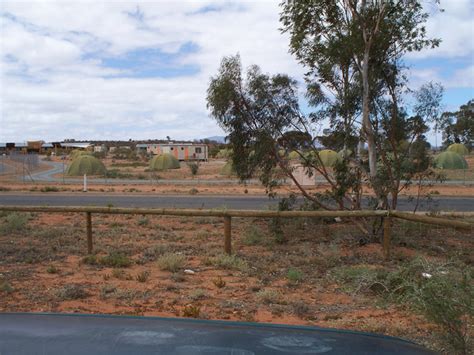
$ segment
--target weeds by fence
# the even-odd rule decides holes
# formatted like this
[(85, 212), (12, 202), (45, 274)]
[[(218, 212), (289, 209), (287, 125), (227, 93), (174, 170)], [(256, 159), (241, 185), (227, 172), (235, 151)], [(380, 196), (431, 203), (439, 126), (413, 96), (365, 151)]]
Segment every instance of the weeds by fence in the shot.
[(229, 255), (232, 253), (231, 238), (231, 220), (233, 217), (244, 218), (272, 218), (277, 220), (281, 218), (294, 218), (298, 217), (315, 218), (356, 218), (379, 217), (384, 218), (383, 227), (383, 243), (384, 255), (387, 260), (390, 256), (391, 234), (392, 218), (434, 225), (436, 225), (468, 230), (473, 229), (473, 224), (467, 222), (443, 218), (397, 211), (383, 210), (334, 211), (275, 211), (253, 210), (198, 209), (134, 208), (97, 207), (91, 206), (83, 207), (63, 206), (51, 207), (53, 206), (0, 206), (0, 211), (21, 212), (66, 213), (85, 213), (86, 219), (87, 247), (89, 255), (93, 250), (92, 213), (97, 214), (120, 214), (143, 215), (181, 216), (196, 217), (224, 217), (224, 252)]

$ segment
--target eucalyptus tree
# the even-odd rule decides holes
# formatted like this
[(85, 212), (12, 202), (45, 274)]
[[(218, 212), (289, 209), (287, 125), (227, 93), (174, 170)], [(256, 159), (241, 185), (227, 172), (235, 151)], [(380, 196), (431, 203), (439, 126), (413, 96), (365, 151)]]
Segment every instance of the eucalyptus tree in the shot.
[[(340, 70), (340, 61), (348, 63), (347, 72), (352, 79), (358, 74), (361, 91), (357, 96), (361, 102), (361, 139), (368, 143), (369, 174), (370, 180), (375, 180), (377, 173), (377, 135), (375, 117), (371, 115), (376, 94), (372, 85), (375, 79), (380, 76), (380, 63), (399, 65), (399, 60), (405, 53), (439, 45), (440, 40), (427, 38), (425, 23), (429, 15), (423, 11), (422, 1), (410, 0), (387, 1), (383, 0), (312, 0), (306, 1), (286, 0), (281, 3), (282, 8), (281, 19), (283, 26), (282, 31), (290, 33), (290, 50), (303, 65), (309, 68), (311, 74), (315, 74), (320, 85), (333, 86), (334, 81), (340, 84), (344, 82), (344, 76)], [(338, 99), (342, 102), (351, 102), (346, 96), (350, 90), (342, 92), (343, 96)], [(331, 73), (329, 80), (325, 73)]]

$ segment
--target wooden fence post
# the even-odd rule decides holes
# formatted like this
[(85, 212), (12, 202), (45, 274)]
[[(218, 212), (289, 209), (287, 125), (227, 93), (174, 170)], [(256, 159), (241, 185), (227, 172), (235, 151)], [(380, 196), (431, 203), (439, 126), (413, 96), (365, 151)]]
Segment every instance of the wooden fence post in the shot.
[(391, 226), (392, 222), (390, 217), (385, 217), (383, 223), (384, 228), (383, 239), (383, 251), (385, 260), (389, 260), (390, 259), (391, 245)]
[(93, 248), (92, 229), (92, 223), (91, 212), (86, 212), (86, 217), (87, 225), (86, 230), (87, 228), (87, 246), (88, 254), (92, 254)]
[(231, 217), (229, 216), (225, 216), (224, 219), (224, 251), (229, 255), (231, 255), (232, 251), (231, 242)]

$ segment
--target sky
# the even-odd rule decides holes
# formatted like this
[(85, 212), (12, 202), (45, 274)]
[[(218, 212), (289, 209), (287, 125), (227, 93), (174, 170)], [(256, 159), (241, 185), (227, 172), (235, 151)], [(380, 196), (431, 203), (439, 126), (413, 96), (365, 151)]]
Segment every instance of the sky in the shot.
[[(240, 53), (244, 67), (257, 63), (267, 73), (286, 73), (299, 80), (303, 107), (305, 107), (303, 78), (304, 70), (288, 52), (289, 37), (279, 31), (279, 0), (233, 1), (80, 1), (37, 1), (31, 2), (1, 0), (0, 9), (0, 142), (22, 142), (28, 140), (58, 141), (69, 138), (97, 140), (162, 139), (169, 135), (172, 139), (192, 139), (224, 134), (206, 108), (206, 92), (211, 76), (215, 75), (223, 56)], [(411, 87), (415, 89), (426, 81), (438, 81), (445, 87), (444, 106), (446, 110), (454, 110), (474, 96), (474, 0), (446, 0), (441, 2), (445, 12), (434, 11), (427, 24), (428, 35), (442, 39), (441, 47), (407, 55), (404, 62), (411, 67), (409, 73)]]

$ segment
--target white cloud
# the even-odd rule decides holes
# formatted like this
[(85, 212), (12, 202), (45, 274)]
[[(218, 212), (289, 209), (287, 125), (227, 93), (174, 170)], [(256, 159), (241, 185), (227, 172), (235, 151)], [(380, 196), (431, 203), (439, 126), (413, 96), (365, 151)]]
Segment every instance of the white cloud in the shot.
[(474, 16), (474, 2), (470, 0), (447, 0), (441, 2), (440, 6), (444, 11), (440, 12), (437, 7), (433, 7), (432, 11), (429, 11), (430, 16), (427, 22), (426, 28), (428, 36), (432, 38), (440, 38), (442, 41), (439, 47), (432, 49), (426, 49), (420, 52), (409, 53), (408, 57), (417, 59), (428, 58), (457, 58), (465, 56), (469, 56), (474, 60), (474, 23), (472, 19)]
[[(288, 52), (288, 37), (279, 32), (279, 1), (195, 1), (143, 1), (139, 3), (78, 1), (39, 1), (33, 2), (3, 1), (0, 9), (6, 15), (1, 19), (0, 104), (0, 141), (35, 139), (55, 140), (65, 138), (94, 139), (162, 138), (168, 136), (187, 139), (222, 134), (214, 120), (207, 115), (205, 97), (210, 76), (215, 74), (222, 57), (240, 52), (244, 66), (257, 63), (267, 72), (285, 72), (301, 80), (304, 70)], [(418, 57), (434, 55), (441, 56), (462, 56), (473, 52), (471, 16), (472, 6), (468, 0), (446, 2), (446, 12), (435, 16), (428, 26), (431, 35), (443, 37), (443, 45), (436, 51), (419, 53)], [(174, 55), (174, 64), (178, 66), (190, 65), (200, 69), (197, 73), (166, 78), (124, 78), (127, 68), (111, 68), (102, 65), (102, 58), (123, 58), (127, 53), (146, 48), (158, 49), (162, 53)], [(453, 85), (472, 85), (472, 67), (467, 73), (461, 72), (453, 76)], [(417, 72), (419, 79), (439, 77), (440, 67)], [(181, 47), (192, 42), (197, 49), (188, 53), (179, 52)]]

